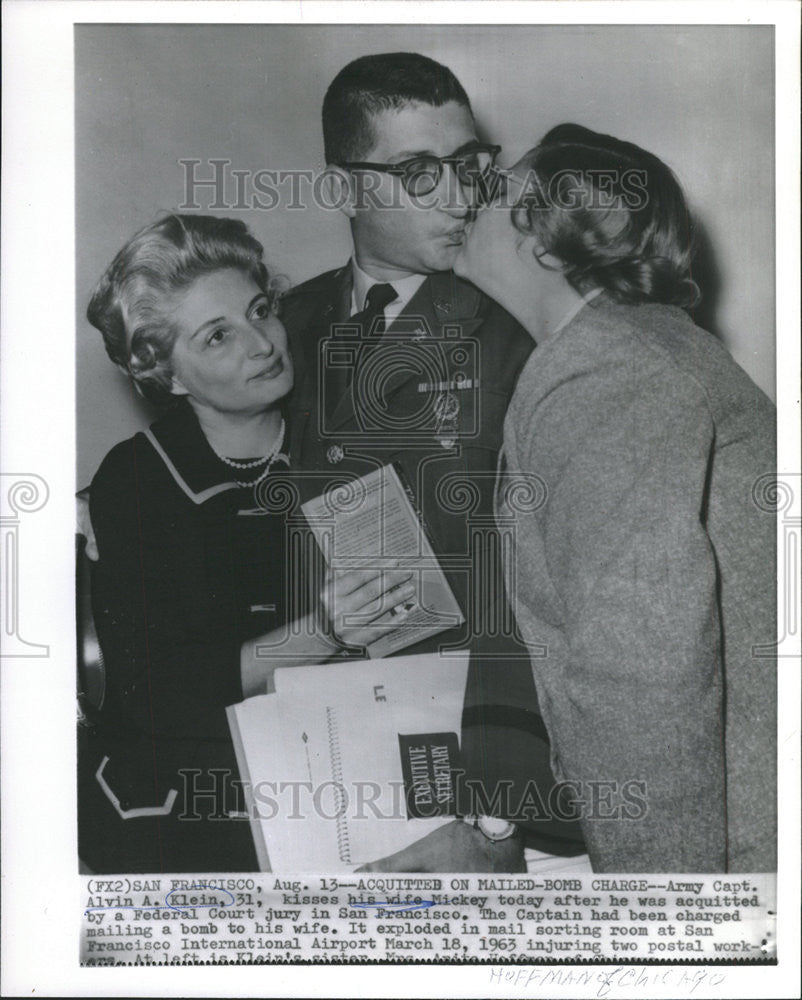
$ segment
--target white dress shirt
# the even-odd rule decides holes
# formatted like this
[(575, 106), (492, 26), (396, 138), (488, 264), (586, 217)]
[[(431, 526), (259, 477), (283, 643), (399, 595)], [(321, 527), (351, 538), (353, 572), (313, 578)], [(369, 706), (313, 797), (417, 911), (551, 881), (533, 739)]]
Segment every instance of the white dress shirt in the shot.
[(361, 269), (354, 258), (352, 259), (353, 286), (351, 304), (351, 315), (361, 312), (365, 307), (367, 294), (372, 286), (378, 284), (391, 284), (397, 294), (397, 298), (385, 307), (384, 314), (387, 325), (397, 318), (426, 279), (426, 275), (415, 274), (388, 282), (384, 282), (374, 278)]

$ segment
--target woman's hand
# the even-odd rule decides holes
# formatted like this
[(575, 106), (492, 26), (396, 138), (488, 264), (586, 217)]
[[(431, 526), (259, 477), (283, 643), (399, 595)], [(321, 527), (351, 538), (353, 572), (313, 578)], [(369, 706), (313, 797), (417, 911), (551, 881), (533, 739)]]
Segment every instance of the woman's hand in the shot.
[(368, 645), (398, 626), (406, 617), (416, 601), (416, 588), (412, 580), (414, 571), (399, 567), (397, 563), (383, 568), (328, 571), (320, 596), (320, 607), (296, 623), (293, 629), (280, 628), (269, 634), (245, 641), (241, 648), (241, 681), (244, 698), (275, 691), (273, 674), (276, 668), (308, 665), (324, 662), (338, 652), (338, 647)]
[(320, 597), (322, 609), (327, 615), (333, 637), (344, 646), (366, 646), (396, 627), (406, 618), (416, 601), (416, 588), (411, 570), (400, 567), (396, 564), (390, 567), (335, 570), (327, 571)]

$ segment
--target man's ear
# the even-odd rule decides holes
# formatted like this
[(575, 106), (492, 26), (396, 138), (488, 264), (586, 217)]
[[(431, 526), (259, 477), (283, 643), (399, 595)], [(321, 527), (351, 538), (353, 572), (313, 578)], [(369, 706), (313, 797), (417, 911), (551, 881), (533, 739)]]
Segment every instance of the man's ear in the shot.
[(323, 207), (331, 209), (340, 209), (350, 220), (356, 216), (356, 195), (353, 176), (350, 172), (334, 164), (328, 164), (322, 176), (321, 194), (324, 201)]
[(188, 391), (182, 384), (176, 375), (171, 375), (170, 393), (177, 396), (187, 395)]
[(534, 234), (525, 232), (519, 230), (516, 237), (516, 247), (518, 255), (525, 258), (532, 257), (537, 259), (539, 255), (543, 253), (543, 248)]
[(535, 242), (534, 249), (534, 254), (540, 265), (550, 270), (561, 272), (565, 266), (563, 261), (541, 245)]
[(541, 266), (551, 270), (561, 270), (563, 266), (562, 261), (547, 250), (540, 241), (536, 235), (527, 233), (520, 233), (517, 245), (518, 255), (527, 258), (534, 258)]

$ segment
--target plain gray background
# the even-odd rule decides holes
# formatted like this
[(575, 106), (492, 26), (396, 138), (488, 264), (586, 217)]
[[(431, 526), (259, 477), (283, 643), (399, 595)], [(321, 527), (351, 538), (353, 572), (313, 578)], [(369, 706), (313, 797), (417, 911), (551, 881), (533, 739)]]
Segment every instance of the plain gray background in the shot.
[[(501, 162), (511, 164), (551, 126), (568, 120), (636, 142), (665, 159), (681, 180), (705, 236), (697, 276), (707, 296), (696, 320), (719, 334), (742, 366), (773, 399), (775, 394), (773, 26), (536, 26), (284, 25), (214, 26), (85, 25), (76, 27), (77, 484), (86, 485), (109, 447), (151, 421), (155, 415), (108, 360), (99, 334), (85, 320), (85, 307), (95, 282), (125, 240), (164, 210), (176, 210), (184, 199), (184, 158), (201, 159), (198, 176), (211, 176), (206, 160), (227, 157), (235, 170), (323, 169), (320, 105), (328, 84), (340, 68), (358, 55), (384, 51), (417, 50), (450, 66), (467, 89), (483, 136), (504, 145)], [(217, 211), (242, 218), (265, 245), (268, 265), (297, 282), (345, 261), (351, 249), (345, 217), (322, 209), (290, 210), (284, 202), (272, 210)], [(213, 193), (200, 191), (197, 199), (206, 211)]]

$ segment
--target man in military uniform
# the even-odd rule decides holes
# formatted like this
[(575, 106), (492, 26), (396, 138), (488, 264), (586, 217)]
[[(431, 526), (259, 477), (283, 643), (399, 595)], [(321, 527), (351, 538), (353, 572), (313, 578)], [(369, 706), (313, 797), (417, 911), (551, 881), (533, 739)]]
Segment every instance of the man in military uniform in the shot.
[(404, 649), (405, 654), (470, 647), (471, 658), (462, 732), (463, 765), (474, 793), (463, 801), (472, 821), (451, 823), (400, 856), (376, 862), (375, 867), (443, 871), (523, 871), (524, 846), (568, 857), (584, 852), (578, 825), (544, 806), (555, 782), (550, 771), (548, 737), (540, 717), (528, 654), (515, 638), (512, 616), (503, 591), (498, 536), (493, 524), (493, 490), (505, 410), (517, 377), (533, 345), (530, 336), (500, 307), (450, 270), (470, 222), (476, 191), (487, 178), (498, 148), (479, 142), (468, 97), (449, 69), (419, 54), (396, 53), (358, 58), (338, 73), (323, 101), (323, 128), (330, 189), (350, 222), (355, 254), (345, 266), (302, 283), (284, 299), (282, 317), (288, 329), (296, 367), (296, 387), (291, 398), (291, 458), (307, 498), (392, 461), (401, 470), (466, 619), (466, 624)]

